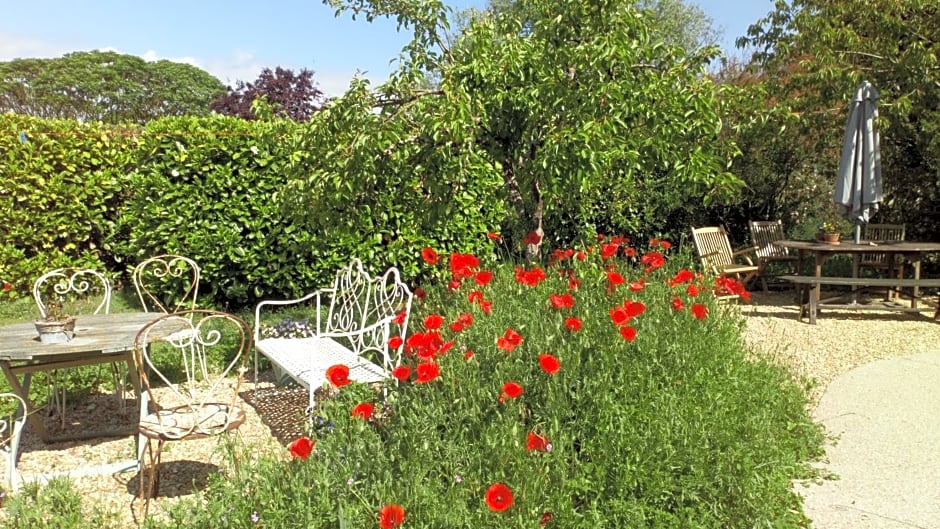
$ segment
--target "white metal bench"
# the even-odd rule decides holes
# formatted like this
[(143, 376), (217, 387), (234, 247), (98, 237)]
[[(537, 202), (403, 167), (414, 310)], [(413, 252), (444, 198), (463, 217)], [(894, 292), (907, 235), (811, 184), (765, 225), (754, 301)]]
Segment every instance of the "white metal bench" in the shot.
[[(270, 360), (276, 370), (288, 376), (307, 389), (311, 408), (315, 405), (315, 391), (326, 383), (326, 370), (333, 365), (342, 364), (349, 368), (349, 378), (354, 381), (368, 383), (380, 382), (389, 376), (391, 370), (399, 365), (403, 344), (390, 351), (389, 340), (398, 335), (404, 342), (413, 298), (412, 292), (401, 280), (399, 271), (393, 267), (379, 277), (373, 278), (365, 271), (360, 259), (353, 259), (351, 263), (337, 272), (333, 285), (293, 300), (265, 300), (256, 305), (254, 330), (255, 348), (255, 377), (257, 381), (258, 353)], [(270, 325), (262, 325), (263, 319), (278, 310), (286, 314), (285, 309), (293, 312), (305, 309), (306, 325), (293, 336), (268, 336)]]

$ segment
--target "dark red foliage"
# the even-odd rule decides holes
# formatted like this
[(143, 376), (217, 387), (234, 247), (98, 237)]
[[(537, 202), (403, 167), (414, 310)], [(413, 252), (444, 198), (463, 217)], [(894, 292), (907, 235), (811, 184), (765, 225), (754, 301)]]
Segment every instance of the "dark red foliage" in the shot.
[(325, 95), (315, 86), (312, 71), (303, 68), (298, 75), (289, 69), (276, 67), (274, 71), (268, 68), (263, 69), (257, 80), (251, 84), (239, 80), (234, 88), (227, 86), (227, 93), (221, 96), (210, 105), (210, 109), (221, 114), (235, 116), (250, 120), (256, 117), (251, 110), (251, 105), (256, 98), (263, 97), (273, 106), (276, 115), (298, 121), (308, 121), (313, 113), (320, 110)]

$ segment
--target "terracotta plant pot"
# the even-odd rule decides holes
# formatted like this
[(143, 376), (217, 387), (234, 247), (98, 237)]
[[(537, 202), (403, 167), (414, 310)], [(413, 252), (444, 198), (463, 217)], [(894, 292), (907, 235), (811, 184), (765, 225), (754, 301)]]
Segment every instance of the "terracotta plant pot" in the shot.
[(65, 343), (73, 339), (76, 320), (76, 318), (72, 316), (63, 319), (50, 321), (46, 320), (36, 320), (34, 323), (39, 334), (40, 341), (43, 343)]
[(841, 234), (837, 233), (819, 232), (816, 235), (816, 239), (821, 242), (829, 244), (839, 244), (840, 240)]

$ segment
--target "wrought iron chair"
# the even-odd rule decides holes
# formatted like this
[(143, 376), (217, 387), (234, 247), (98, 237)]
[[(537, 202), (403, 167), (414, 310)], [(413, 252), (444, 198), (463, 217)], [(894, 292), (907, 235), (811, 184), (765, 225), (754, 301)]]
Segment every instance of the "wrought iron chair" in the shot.
[(791, 273), (796, 273), (796, 267), (798, 260), (798, 256), (787, 248), (777, 246), (772, 243), (786, 238), (784, 232), (782, 223), (779, 219), (772, 221), (749, 221), (749, 226), (752, 242), (754, 244), (759, 268), (757, 276), (761, 281), (764, 292), (768, 292), (767, 273), (769, 267), (776, 264), (780, 264), (786, 267), (787, 271)]
[[(705, 227), (697, 228), (693, 227), (692, 230), (694, 242), (699, 259), (704, 267), (717, 276), (723, 275), (736, 277), (745, 287), (755, 277), (760, 269), (749, 256), (755, 253), (757, 247), (747, 247), (736, 250), (732, 250), (727, 233), (723, 227)], [(718, 297), (724, 299), (738, 298), (735, 294)]]
[(157, 312), (168, 313), (195, 309), (201, 270), (197, 263), (188, 257), (170, 254), (163, 254), (146, 259), (135, 267), (132, 277), (136, 292), (143, 308), (147, 312)]
[[(243, 320), (227, 313), (197, 309), (162, 315), (147, 325), (139, 332), (135, 341), (134, 355), (142, 389), (140, 418), (138, 428), (140, 443), (138, 447), (139, 475), (139, 498), (142, 502), (141, 519), (147, 516), (150, 499), (158, 494), (161, 453), (165, 443), (220, 436), (237, 430), (246, 420), (245, 412), (235, 403), (245, 373), (252, 344), (251, 328)], [(209, 358), (226, 358), (226, 364), (219, 369), (211, 369)], [(228, 378), (234, 373), (234, 381)]]
[[(863, 228), (862, 238), (869, 241), (901, 241), (905, 240), (906, 225), (902, 224), (865, 224)], [(859, 270), (860, 274), (864, 269), (874, 270), (883, 275), (889, 270), (889, 263), (885, 255), (876, 253), (870, 254), (861, 254), (859, 262)], [(896, 261), (893, 265), (899, 279), (904, 277), (905, 271), (905, 264), (901, 261)], [(892, 296), (892, 289), (887, 288), (885, 292), (885, 298), (889, 300)]]
[[(67, 314), (71, 315), (109, 313), (112, 293), (111, 284), (104, 274), (94, 269), (71, 267), (54, 269), (44, 274), (34, 282), (32, 293), (42, 320), (53, 314)], [(50, 371), (49, 376), (52, 389), (52, 407), (59, 413), (63, 428), (65, 424), (66, 384), (60, 384), (58, 371)], [(110, 363), (115, 386), (115, 394), (119, 399), (123, 411), (125, 403), (123, 396), (123, 379), (122, 372), (117, 362)]]
[(6, 483), (10, 490), (17, 491), (20, 485), (20, 478), (16, 468), (20, 438), (25, 423), (26, 405), (22, 398), (12, 393), (0, 393), (0, 406), (16, 406), (12, 414), (0, 417), (0, 449), (6, 460)]

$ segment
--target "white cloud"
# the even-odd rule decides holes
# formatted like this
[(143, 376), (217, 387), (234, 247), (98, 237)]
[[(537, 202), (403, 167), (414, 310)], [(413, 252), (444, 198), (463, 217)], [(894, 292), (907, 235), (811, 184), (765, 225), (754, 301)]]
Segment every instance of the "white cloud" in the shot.
[(50, 58), (57, 57), (74, 50), (56, 43), (48, 42), (38, 39), (29, 37), (24, 35), (10, 34), (0, 32), (0, 61), (9, 61), (18, 58)]

